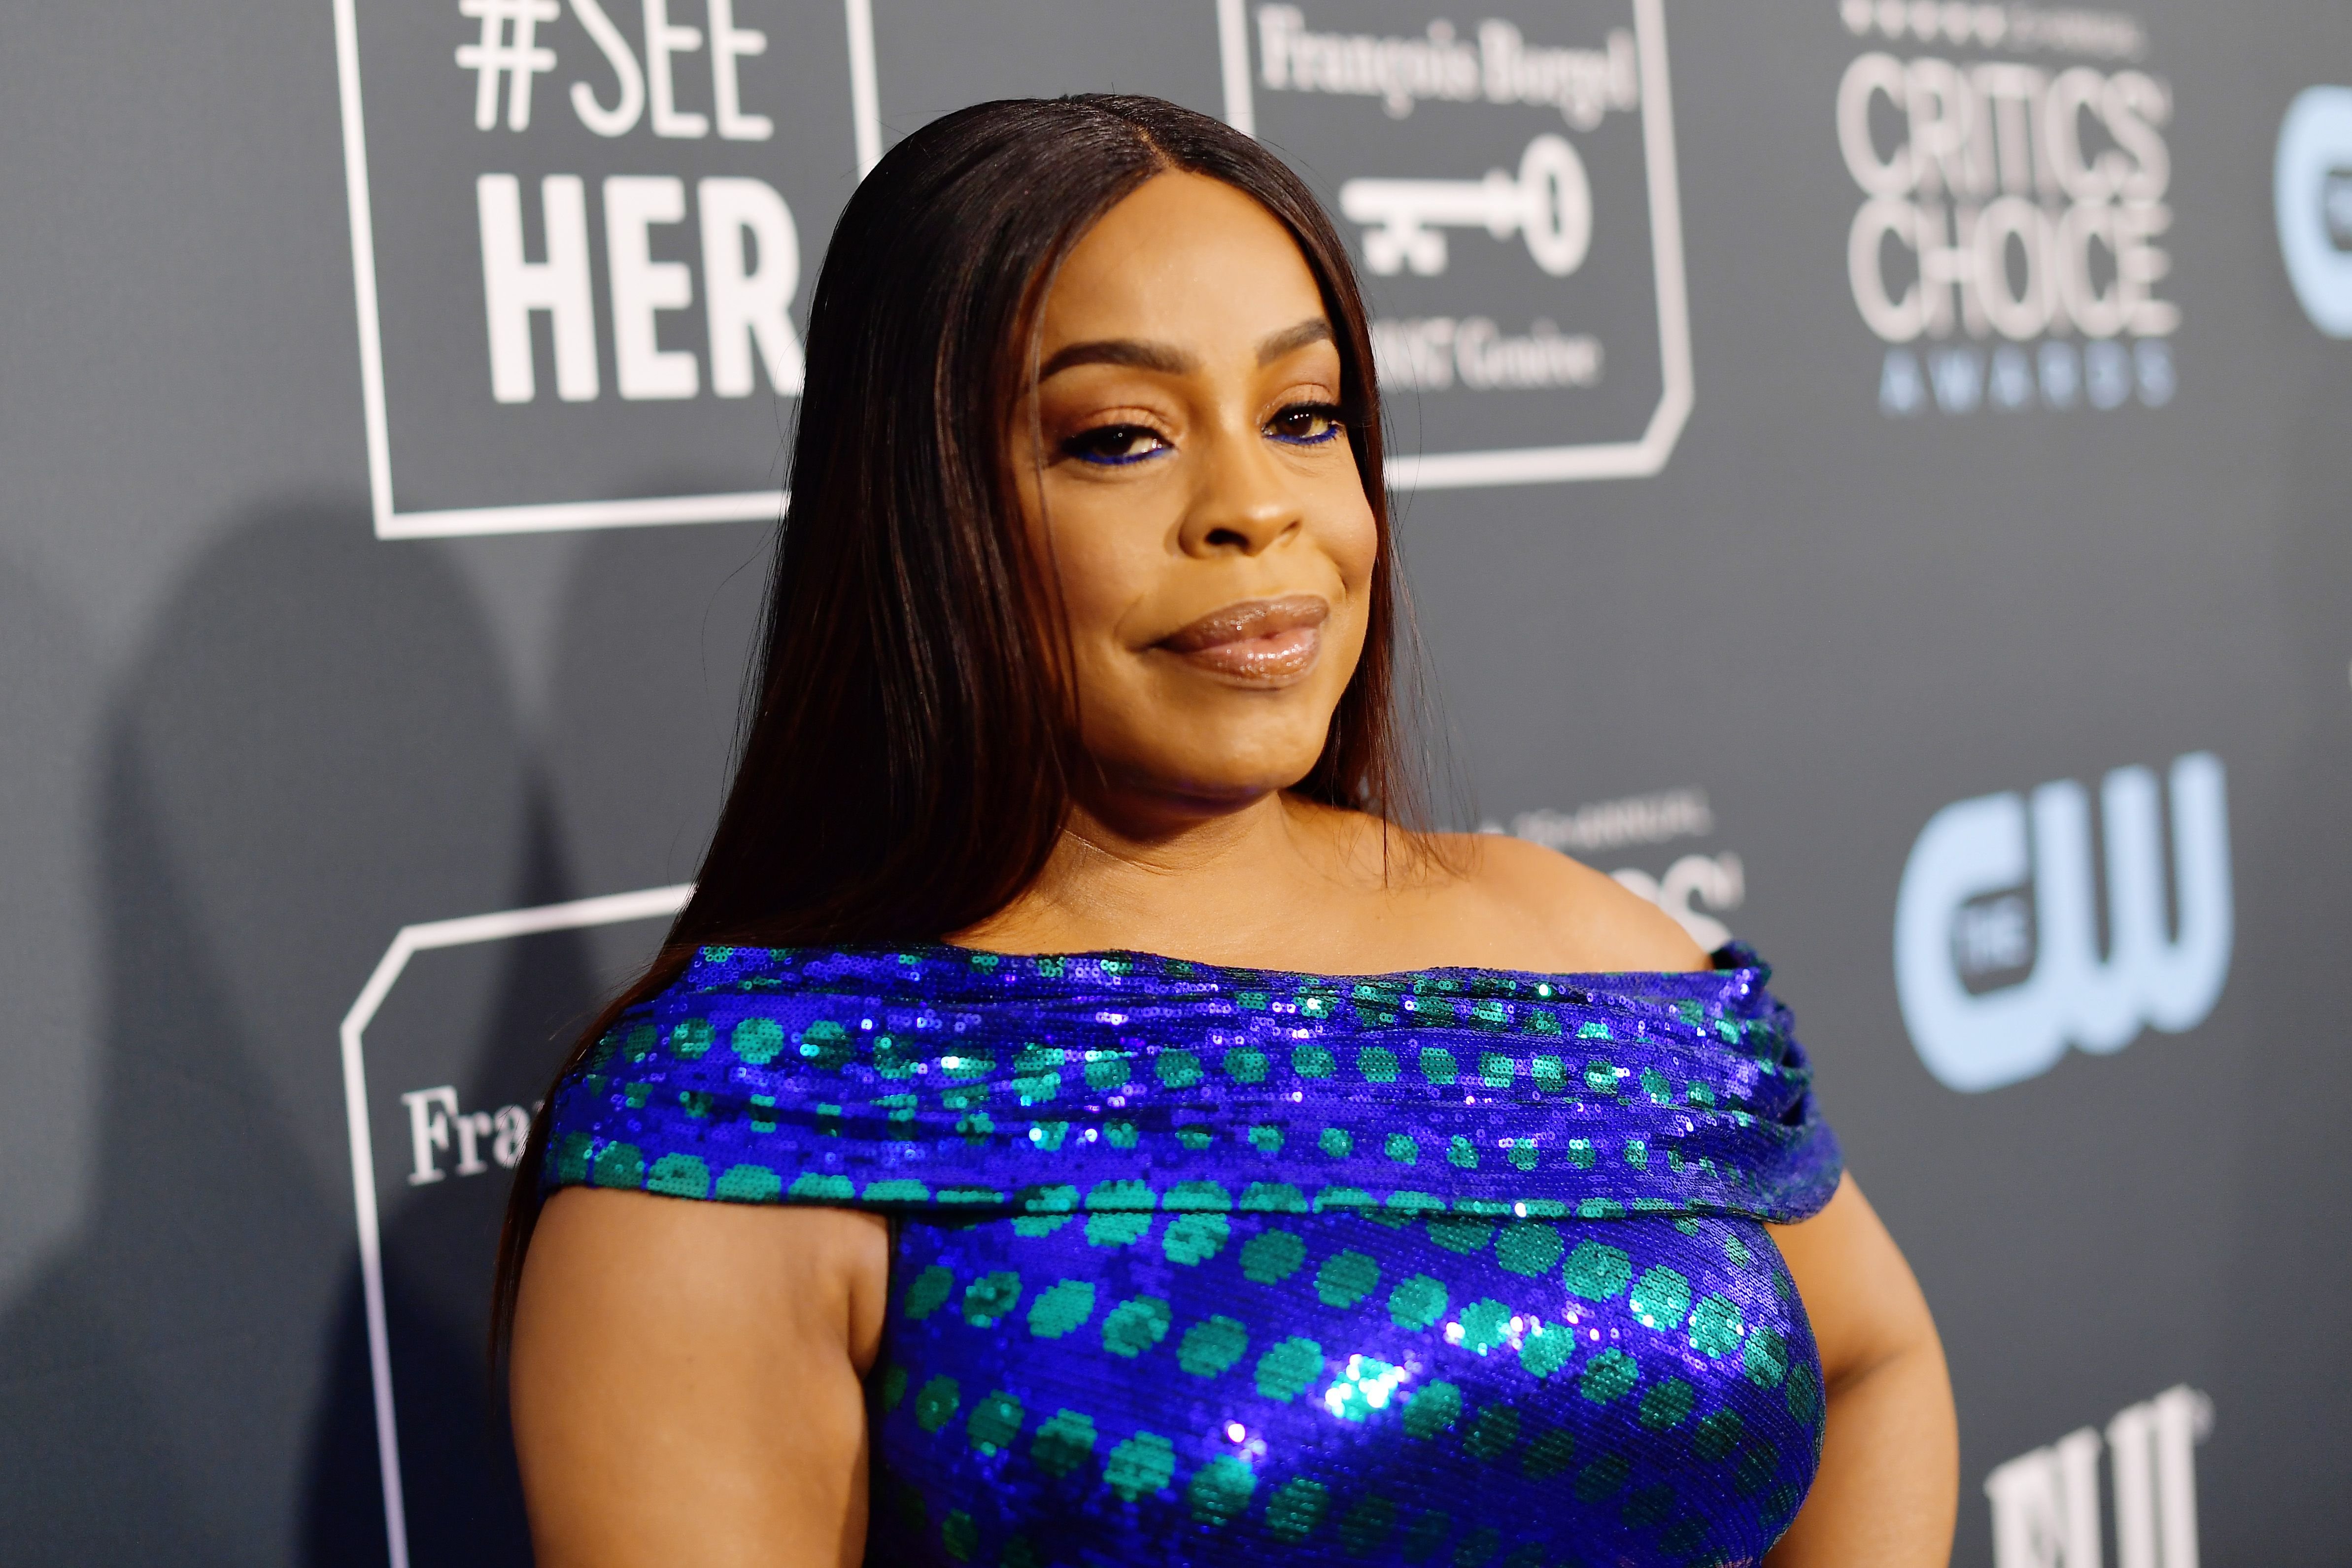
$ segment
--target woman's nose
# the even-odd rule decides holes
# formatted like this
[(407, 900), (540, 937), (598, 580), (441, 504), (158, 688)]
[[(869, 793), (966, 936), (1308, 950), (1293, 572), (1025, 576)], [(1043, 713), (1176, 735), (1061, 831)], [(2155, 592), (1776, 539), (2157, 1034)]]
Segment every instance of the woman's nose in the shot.
[(1196, 445), (1196, 486), (1181, 531), (1181, 546), (1189, 554), (1210, 554), (1233, 551), (1246, 555), (1259, 554), (1304, 523), (1297, 488), (1263, 434), (1253, 426), (1221, 433), (1202, 447)]

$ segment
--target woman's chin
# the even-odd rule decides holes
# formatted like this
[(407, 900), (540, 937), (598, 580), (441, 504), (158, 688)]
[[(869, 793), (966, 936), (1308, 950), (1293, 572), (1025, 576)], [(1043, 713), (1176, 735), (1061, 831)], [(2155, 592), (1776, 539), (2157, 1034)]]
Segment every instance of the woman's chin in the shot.
[(1119, 760), (1103, 759), (1111, 795), (1182, 803), (1188, 814), (1207, 817), (1240, 811), (1295, 787), (1311, 773), (1321, 751), (1319, 743), (1311, 749), (1286, 746), (1266, 754), (1193, 752), (1189, 746), (1181, 755), (1158, 752), (1144, 755), (1130, 753)]

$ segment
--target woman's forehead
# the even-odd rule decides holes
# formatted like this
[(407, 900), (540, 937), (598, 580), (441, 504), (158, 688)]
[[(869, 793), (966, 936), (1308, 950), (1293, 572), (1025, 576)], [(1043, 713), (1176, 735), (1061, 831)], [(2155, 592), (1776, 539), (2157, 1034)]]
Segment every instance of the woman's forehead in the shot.
[(1286, 227), (1253, 197), (1223, 183), (1186, 172), (1157, 175), (1114, 205), (1074, 249), (1046, 299), (1042, 324), (1046, 355), (1064, 343), (1097, 339), (1128, 339), (1207, 349), (1252, 346), (1307, 318), (1323, 315), (1322, 294), (1305, 256)]

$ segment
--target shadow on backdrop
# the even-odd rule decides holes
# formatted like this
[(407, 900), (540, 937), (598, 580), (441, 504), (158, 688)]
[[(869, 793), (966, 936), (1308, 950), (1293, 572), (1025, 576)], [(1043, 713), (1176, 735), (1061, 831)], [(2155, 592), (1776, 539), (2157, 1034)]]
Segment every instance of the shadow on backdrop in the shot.
[[(469, 1179), (450, 1170), (455, 1152), (433, 1152), (441, 1180), (413, 1191), (404, 1179), (411, 1158), (399, 1092), (447, 1081), (460, 1107), (532, 1106), (600, 986), (584, 937), (564, 931), (418, 958), (368, 1032), (369, 1081), (376, 1146), (388, 1343), (392, 1355), (410, 1561), (423, 1568), (449, 1563), (497, 1568), (532, 1561), (503, 1401), (486, 1361), (489, 1284), (509, 1179), (496, 1161)], [(304, 1562), (317, 1565), (382, 1563), (386, 1557), (363, 1298), (354, 1271), (338, 1299), (331, 1367), (336, 1383), (324, 1399), (306, 1502)], [(574, 896), (541, 808), (534, 800), (527, 828), (528, 855), (512, 906), (553, 903)], [(494, 997), (487, 1011), (449, 1001), (485, 979)]]
[(686, 881), (693, 876), (721, 804), (743, 685), (767, 585), (772, 524), (616, 531), (598, 535), (583, 547), (564, 589), (544, 746), (549, 791), (584, 889), (600, 892)]
[(89, 872), (94, 805), (90, 786), (102, 695), (91, 635), (73, 607), (9, 552), (0, 549), (0, 731), (11, 741), (8, 765), (0, 772), (0, 925), (10, 936), (0, 947), (0, 996), (7, 997), (9, 1033), (0, 1061), (0, 1315), (50, 1254), (79, 1231), (94, 1180), (95, 1072), (89, 1021), (95, 1009)]
[[(100, 1005), (89, 1023), (100, 1088), (95, 1192), (82, 1233), (47, 1262), (0, 1321), (0, 1529), (12, 1559), (56, 1563), (364, 1563), (383, 1557), (362, 1335), (352, 1332), (355, 1265), (335, 1025), (395, 929), (415, 919), (502, 907), (562, 879), (544, 854), (528, 856), (529, 772), (502, 677), (471, 597), (433, 553), (378, 545), (354, 506), (296, 501), (232, 520), (176, 589), (111, 695), (99, 770), (94, 900)], [(421, 1378), (482, 1389), (479, 1352), (425, 1315), (403, 1329)], [(482, 1463), (459, 1492), (433, 1500), (457, 1531), (511, 1537), (511, 1499)], [(467, 1436), (455, 1426), (420, 1447), (438, 1461), (463, 1458)], [(422, 1561), (492, 1561), (472, 1551)], [(471, 1452), (497, 1452), (486, 1431)]]
[[(487, 1283), (508, 1184), (499, 1169), (415, 1184), (402, 1094), (446, 1086), (467, 1113), (535, 1102), (578, 1028), (648, 954), (660, 922), (639, 922), (417, 955), (366, 1035), (383, 1234), (386, 1299), (412, 1561), (419, 1564), (528, 1563), (530, 1554), (508, 1430), (478, 1352), (487, 1333)], [(769, 528), (747, 526), (600, 533), (584, 542), (562, 586), (548, 710), (538, 716), (545, 760), (530, 793), (512, 908), (668, 884), (691, 877), (723, 792), (746, 655), (758, 620)], [(307, 1529), (309, 1559), (316, 1563), (383, 1561), (375, 1475), (363, 1307), (354, 1282), (337, 1310), (336, 1395), (327, 1403)], [(485, 1007), (462, 1000), (476, 993), (496, 999)]]

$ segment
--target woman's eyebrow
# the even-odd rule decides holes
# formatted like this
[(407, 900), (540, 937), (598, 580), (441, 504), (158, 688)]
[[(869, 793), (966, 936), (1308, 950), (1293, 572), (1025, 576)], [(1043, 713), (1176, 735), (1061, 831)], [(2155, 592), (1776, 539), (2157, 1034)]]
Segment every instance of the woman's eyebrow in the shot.
[(1318, 316), (1305, 320), (1291, 327), (1272, 334), (1261, 342), (1257, 353), (1257, 361), (1262, 367), (1287, 354), (1315, 342), (1333, 341), (1334, 334), (1327, 320)]
[(1121, 365), (1171, 374), (1187, 374), (1198, 370), (1198, 362), (1181, 351), (1167, 345), (1134, 340), (1101, 340), (1068, 345), (1045, 362), (1038, 375), (1041, 382), (1074, 366), (1095, 363)]
[[(1042, 363), (1038, 378), (1041, 383), (1066, 370), (1086, 364), (1115, 364), (1173, 375), (1197, 373), (1199, 362), (1192, 355), (1173, 346), (1139, 340), (1114, 339), (1085, 342), (1066, 346)], [(1318, 316), (1301, 321), (1262, 340), (1256, 353), (1257, 363), (1265, 365), (1314, 342), (1333, 341), (1334, 334), (1327, 320)]]

